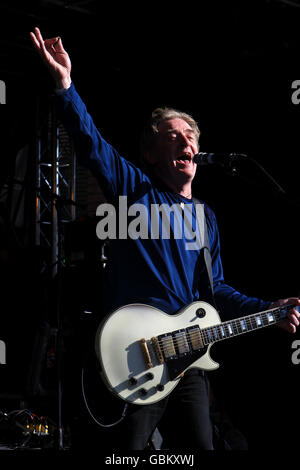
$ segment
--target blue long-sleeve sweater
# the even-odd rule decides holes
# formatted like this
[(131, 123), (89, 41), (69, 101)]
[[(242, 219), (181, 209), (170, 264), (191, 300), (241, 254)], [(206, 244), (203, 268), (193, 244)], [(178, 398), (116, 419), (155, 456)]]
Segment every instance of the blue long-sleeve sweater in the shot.
[[(70, 88), (56, 97), (62, 120), (74, 142), (77, 154), (81, 162), (89, 168), (98, 180), (109, 203), (113, 204), (116, 209), (116, 237), (111, 240), (108, 281), (105, 303), (108, 311), (129, 303), (140, 302), (155, 306), (171, 315), (194, 300), (202, 300), (213, 302), (209, 281), (201, 249), (187, 250), (187, 244), (191, 241), (184, 232), (181, 237), (172, 236), (167, 239), (151, 237), (150, 231), (151, 221), (151, 207), (160, 207), (164, 204), (170, 207), (179, 207), (183, 204), (190, 205), (193, 215), (192, 226), (197, 228), (194, 205), (192, 201), (174, 193), (160, 183), (154, 181), (134, 165), (119, 155), (117, 151), (103, 139), (72, 83)], [(225, 283), (221, 259), (219, 234), (215, 215), (211, 209), (204, 204), (212, 262), (214, 300), (223, 320), (229, 319), (267, 309), (270, 303), (256, 298), (243, 295)], [(141, 204), (144, 209), (143, 220), (148, 228), (148, 238), (141, 236), (135, 239), (130, 235), (123, 239), (119, 237), (119, 196), (122, 196), (123, 212), (125, 201), (128, 208), (138, 208), (137, 204)], [(135, 219), (123, 213), (120, 217), (126, 217), (128, 225)], [(171, 223), (171, 236), (174, 230), (174, 219)], [(135, 212), (136, 217), (142, 214)], [(121, 227), (123, 235), (125, 227)], [(139, 230), (136, 222), (135, 229)]]

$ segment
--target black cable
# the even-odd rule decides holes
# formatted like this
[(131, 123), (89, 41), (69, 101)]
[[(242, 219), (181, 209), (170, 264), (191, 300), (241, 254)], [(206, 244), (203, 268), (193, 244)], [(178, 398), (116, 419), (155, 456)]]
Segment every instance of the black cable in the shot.
[(129, 405), (125, 403), (122, 414), (120, 419), (113, 423), (107, 424), (105, 424), (99, 421), (93, 414), (88, 405), (87, 399), (85, 394), (84, 379), (84, 367), (82, 367), (81, 372), (81, 386), (83, 399), (87, 410), (90, 416), (97, 425), (104, 428), (109, 428), (114, 426), (118, 424), (125, 418), (127, 411), (127, 409)]

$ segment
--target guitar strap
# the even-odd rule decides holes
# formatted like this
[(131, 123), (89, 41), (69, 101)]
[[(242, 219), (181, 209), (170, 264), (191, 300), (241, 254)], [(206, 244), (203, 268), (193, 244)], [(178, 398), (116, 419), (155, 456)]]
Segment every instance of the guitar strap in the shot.
[(198, 227), (199, 230), (200, 242), (203, 249), (203, 254), (209, 279), (212, 295), (214, 294), (213, 286), (212, 263), (210, 249), (208, 232), (205, 213), (204, 208), (204, 204), (194, 197), (193, 199)]

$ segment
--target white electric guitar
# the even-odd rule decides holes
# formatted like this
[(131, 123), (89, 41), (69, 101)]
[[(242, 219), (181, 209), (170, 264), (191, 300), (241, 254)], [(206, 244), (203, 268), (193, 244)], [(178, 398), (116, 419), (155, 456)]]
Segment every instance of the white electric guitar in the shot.
[(169, 315), (151, 306), (143, 304), (131, 304), (120, 308), (106, 318), (97, 330), (95, 346), (97, 356), (100, 362), (102, 377), (108, 388), (116, 395), (127, 402), (139, 405), (147, 405), (158, 401), (164, 398), (172, 391), (186, 371), (191, 368), (198, 368), (204, 370), (212, 370), (218, 368), (219, 364), (212, 360), (209, 353), (210, 348), (213, 343), (274, 324), (287, 317), (289, 311), (296, 306), (290, 305), (275, 308), (228, 321), (222, 323), (216, 309), (206, 302), (195, 301), (175, 315)]

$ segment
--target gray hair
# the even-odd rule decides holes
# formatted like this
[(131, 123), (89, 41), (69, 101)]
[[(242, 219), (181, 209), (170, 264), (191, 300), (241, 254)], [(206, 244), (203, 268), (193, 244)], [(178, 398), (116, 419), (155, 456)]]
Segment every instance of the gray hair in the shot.
[(200, 131), (197, 123), (192, 116), (184, 112), (168, 107), (163, 108), (157, 108), (152, 112), (151, 116), (146, 125), (142, 133), (141, 138), (140, 144), (141, 160), (141, 165), (144, 170), (149, 170), (149, 165), (147, 161), (145, 156), (147, 151), (152, 150), (155, 144), (158, 132), (159, 132), (158, 128), (160, 123), (163, 121), (172, 119), (177, 118), (181, 119), (187, 122), (190, 126), (194, 132), (197, 142), (200, 136)]

